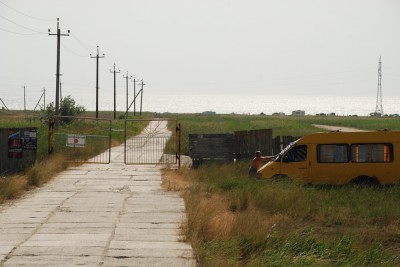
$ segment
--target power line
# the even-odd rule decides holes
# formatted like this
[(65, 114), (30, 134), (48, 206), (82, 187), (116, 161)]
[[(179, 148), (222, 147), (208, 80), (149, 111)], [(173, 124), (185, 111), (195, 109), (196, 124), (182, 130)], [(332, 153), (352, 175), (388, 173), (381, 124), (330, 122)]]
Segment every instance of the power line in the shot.
[(1, 1), (0, 0), (0, 4), (1, 4), (7, 7), (15, 12), (20, 14), (24, 16), (35, 20), (44, 21), (52, 21), (55, 19), (44, 19), (31, 16), (26, 14), (22, 12), (17, 10), (18, 9), (13, 8)]
[(71, 53), (79, 57), (83, 57), (86, 58), (86, 56), (84, 55), (79, 54), (66, 46), (63, 44), (61, 44), (63, 47)]
[(46, 34), (48, 33), (38, 31), (25, 26), (17, 23), (5, 17), (0, 15), (0, 17), (9, 22), (22, 28), (35, 32), (39, 34)]
[(21, 35), (36, 35), (41, 33), (20, 33), (12, 31), (7, 30), (2, 28), (0, 28), (1, 31), (7, 32), (12, 34)]

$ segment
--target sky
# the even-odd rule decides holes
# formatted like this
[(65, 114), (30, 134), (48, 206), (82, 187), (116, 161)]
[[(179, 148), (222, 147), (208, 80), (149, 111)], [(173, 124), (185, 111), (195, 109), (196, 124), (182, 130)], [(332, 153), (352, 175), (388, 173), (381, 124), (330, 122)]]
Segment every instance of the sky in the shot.
[[(46, 101), (54, 101), (56, 82), (56, 37), (48, 34), (48, 28), (53, 35), (57, 30), (57, 17), (62, 34), (71, 34), (61, 37), (61, 66), (62, 96), (71, 95), (80, 104), (93, 111), (96, 88), (96, 61), (97, 45), (103, 58), (99, 58), (99, 89), (100, 109), (112, 108), (114, 77), (110, 71), (114, 65), (121, 71), (117, 76), (117, 109), (124, 110), (126, 103), (126, 75), (135, 77), (136, 81), (144, 81), (145, 100), (150, 101), (152, 96), (165, 96), (166, 100), (177, 95), (238, 95), (271, 96), (277, 95), (326, 96), (376, 96), (379, 57), (382, 57), (382, 83), (383, 97), (400, 97), (400, 1), (396, 0), (170, 0), (34, 0), (0, 0), (0, 98), (10, 106), (23, 108), (23, 86), (26, 86), (27, 109), (33, 109), (46, 87)], [(133, 95), (133, 81), (128, 81), (130, 103)]]

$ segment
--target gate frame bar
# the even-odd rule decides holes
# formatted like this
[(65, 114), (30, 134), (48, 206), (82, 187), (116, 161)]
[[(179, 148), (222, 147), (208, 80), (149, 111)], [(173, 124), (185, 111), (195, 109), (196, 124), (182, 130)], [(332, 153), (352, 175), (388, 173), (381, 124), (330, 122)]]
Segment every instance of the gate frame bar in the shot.
[[(109, 123), (109, 150), (108, 163), (97, 163), (98, 164), (110, 164), (111, 160), (111, 142), (112, 138), (111, 136), (112, 132), (111, 130), (112, 126), (112, 122), (110, 119), (102, 118), (83, 117), (71, 116), (66, 116), (56, 115), (51, 118), (49, 118), (49, 127), (48, 148), (48, 154), (49, 154), (53, 153), (54, 145), (54, 135), (55, 135), (54, 124), (58, 126), (58, 119), (61, 118), (81, 119), (85, 120), (100, 121), (108, 121)], [(95, 163), (97, 162), (80, 161), (78, 161), (82, 163), (86, 163), (97, 164)], [(50, 129), (51, 127), (50, 126), (52, 120), (52, 129)], [(52, 133), (50, 136), (50, 131), (52, 131)]]
[(127, 139), (127, 122), (135, 122), (133, 121), (141, 122), (162, 121), (166, 121), (169, 123), (170, 121), (175, 122), (175, 128), (176, 142), (175, 149), (176, 147), (175, 155), (177, 162), (179, 170), (181, 166), (181, 124), (175, 119), (163, 119), (159, 118), (161, 119), (126, 119), (124, 123), (124, 164), (128, 164), (126, 162), (126, 155), (127, 147), (126, 143)]

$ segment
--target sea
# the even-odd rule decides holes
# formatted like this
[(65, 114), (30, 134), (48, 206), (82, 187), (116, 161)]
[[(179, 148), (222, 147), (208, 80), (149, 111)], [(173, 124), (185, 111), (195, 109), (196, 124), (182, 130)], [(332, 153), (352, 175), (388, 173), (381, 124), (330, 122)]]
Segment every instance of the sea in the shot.
[[(306, 115), (313, 115), (323, 113), (334, 113), (339, 116), (367, 116), (376, 110), (376, 98), (371, 96), (335, 96), (263, 95), (251, 95), (201, 94), (197, 95), (191, 94), (182, 94), (178, 95), (170, 94), (143, 94), (142, 111), (158, 112), (162, 113), (166, 112), (175, 113), (201, 113), (209, 111), (219, 114), (249, 114), (251, 115), (262, 114), (270, 115), (274, 113), (283, 113), (290, 116), (294, 110), (303, 110)], [(382, 100), (384, 114), (400, 114), (400, 97), (388, 97)], [(88, 110), (95, 110), (95, 102), (92, 97), (81, 95), (72, 96), (78, 104), (83, 106)], [(23, 110), (24, 104), (21, 98), (7, 98), (7, 96), (0, 96), (9, 109)], [(99, 106), (99, 110), (113, 110), (113, 97), (109, 97), (103, 100), (100, 95)], [(39, 102), (37, 109), (42, 105), (42, 101), (38, 102), (40, 95), (26, 99), (26, 108), (32, 111)], [(126, 111), (126, 96), (119, 96), (117, 99), (117, 111)], [(136, 111), (140, 111), (140, 99), (138, 99), (136, 105)], [(47, 102), (54, 101), (51, 96), (46, 99)], [(132, 105), (130, 111), (134, 111), (134, 105)], [(0, 102), (0, 108), (4, 105)], [(129, 99), (129, 104), (133, 100)]]

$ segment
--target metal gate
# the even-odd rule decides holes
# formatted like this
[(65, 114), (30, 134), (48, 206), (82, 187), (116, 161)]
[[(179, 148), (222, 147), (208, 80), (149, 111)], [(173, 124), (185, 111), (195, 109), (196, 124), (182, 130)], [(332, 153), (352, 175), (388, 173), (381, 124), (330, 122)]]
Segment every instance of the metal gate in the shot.
[(111, 120), (99, 118), (76, 117), (64, 116), (57, 116), (49, 121), (49, 146), (48, 150), (49, 154), (54, 152), (63, 154), (69, 162), (93, 163), (106, 164), (110, 163), (111, 155)]
[[(177, 164), (180, 168), (180, 140), (181, 134), (180, 124), (178, 124), (176, 120), (133, 120), (125, 120), (125, 137), (124, 160), (125, 164), (131, 165), (138, 164)], [(143, 131), (139, 135), (133, 136), (128, 136), (132, 128), (141, 127), (140, 124), (146, 124)]]

